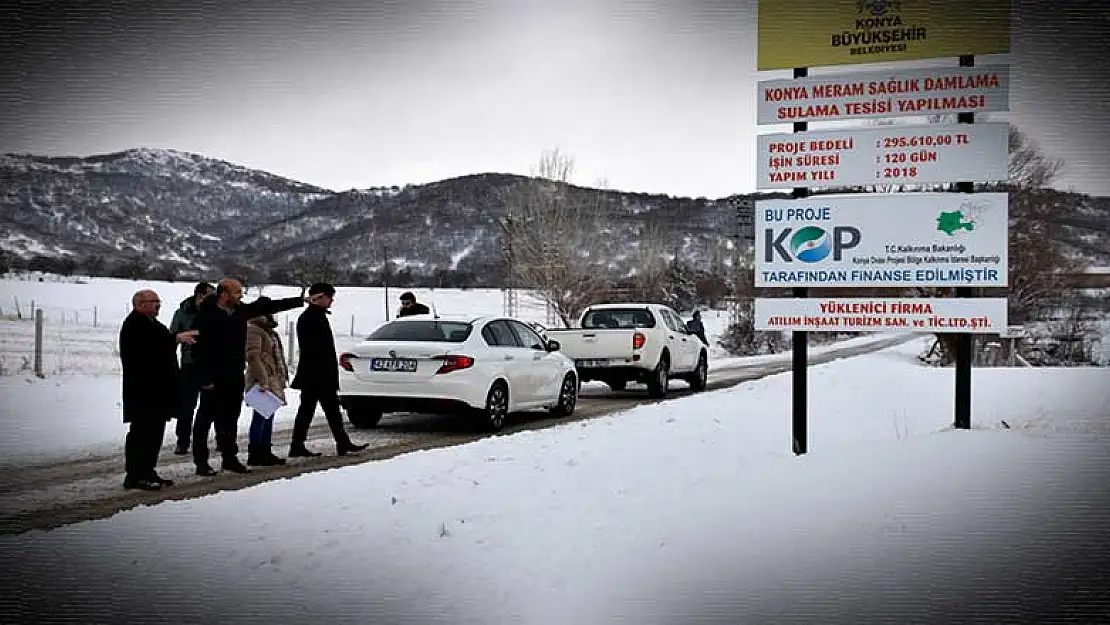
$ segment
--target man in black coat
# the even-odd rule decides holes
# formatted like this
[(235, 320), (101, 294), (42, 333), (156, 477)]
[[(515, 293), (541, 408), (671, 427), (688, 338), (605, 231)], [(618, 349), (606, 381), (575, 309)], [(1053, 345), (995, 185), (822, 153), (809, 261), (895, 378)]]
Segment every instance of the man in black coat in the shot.
[(336, 442), (337, 452), (341, 456), (364, 449), (369, 445), (352, 443), (345, 430), (338, 397), (339, 384), (338, 363), (333, 334), (327, 316), (334, 301), (335, 289), (331, 284), (317, 283), (309, 288), (308, 307), (300, 316), (297, 323), (297, 339), (300, 346), (300, 352), (295, 376), (290, 386), (300, 391), (300, 402), (294, 425), (289, 457), (309, 457), (322, 455), (305, 448), (305, 441), (314, 416), (317, 403), (323, 408), (329, 427)]
[(210, 428), (215, 425), (217, 446), (222, 456), (222, 469), (238, 473), (250, 473), (237, 457), (237, 425), (243, 402), (244, 373), (246, 365), (246, 345), (247, 323), (252, 318), (265, 315), (272, 315), (304, 305), (307, 300), (303, 297), (298, 297), (242, 303), (243, 287), (237, 280), (225, 279), (218, 284), (215, 293), (201, 302), (193, 327), (200, 333), (192, 352), (197, 369), (201, 391), (200, 404), (193, 428), (193, 457), (198, 475), (209, 476), (217, 474), (209, 465), (207, 440)]
[(119, 335), (119, 350), (122, 369), (122, 395), (123, 421), (130, 425), (125, 444), (125, 458), (126, 474), (123, 487), (153, 490), (172, 485), (172, 481), (161, 478), (155, 469), (163, 440), (167, 421), (179, 415), (179, 371), (176, 353), (177, 343), (192, 343), (196, 332), (190, 331), (173, 334), (157, 318), (161, 304), (158, 294), (151, 290), (141, 290), (132, 297), (133, 310), (124, 320)]

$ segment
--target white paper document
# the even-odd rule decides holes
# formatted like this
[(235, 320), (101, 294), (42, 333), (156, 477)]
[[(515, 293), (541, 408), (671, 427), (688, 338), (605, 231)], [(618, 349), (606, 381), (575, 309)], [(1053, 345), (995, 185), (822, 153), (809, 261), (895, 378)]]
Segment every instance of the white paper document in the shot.
[(286, 404), (273, 393), (267, 390), (262, 390), (258, 384), (254, 384), (244, 395), (244, 402), (251, 408), (267, 419), (272, 418), (277, 409)]

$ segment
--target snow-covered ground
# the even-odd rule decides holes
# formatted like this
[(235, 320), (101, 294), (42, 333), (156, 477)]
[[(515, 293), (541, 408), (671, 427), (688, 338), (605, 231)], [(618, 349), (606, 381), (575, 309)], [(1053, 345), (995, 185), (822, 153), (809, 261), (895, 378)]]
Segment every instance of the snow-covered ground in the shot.
[[(23, 465), (109, 453), (122, 448), (126, 427), (122, 422), (121, 384), (119, 375), (59, 375), (42, 379), (25, 374), (0, 377), (0, 465)], [(788, 352), (767, 356), (723, 359), (711, 362), (710, 370), (715, 372), (744, 365), (788, 361), (792, 355)], [(275, 414), (275, 428), (279, 430), (291, 428), (299, 405), (299, 392), (291, 388), (286, 392), (287, 404)], [(891, 334), (872, 334), (810, 349), (810, 354), (815, 355), (831, 350), (870, 344), (890, 338)], [(239, 422), (240, 435), (248, 430), (252, 411), (244, 405)], [(167, 429), (164, 441), (168, 445), (176, 441), (173, 422)], [(603, 383), (593, 382), (587, 388), (607, 388)], [(685, 388), (685, 382), (673, 381), (673, 388)]]
[[(0, 538), (0, 584), (21, 602), (5, 614), (19, 623), (40, 610), (81, 616), (82, 622), (119, 622), (131, 615), (146, 622), (633, 623), (679, 623), (715, 615), (724, 622), (877, 622), (864, 616), (875, 601), (890, 606), (892, 622), (951, 622), (955, 613), (979, 610), (1005, 622), (1008, 609), (1033, 609), (1034, 591), (1055, 588), (1064, 573), (1049, 566), (1067, 549), (1073, 564), (1092, 552), (1065, 524), (1087, 522), (1082, 504), (1104, 500), (1105, 483), (1083, 475), (1108, 457), (1110, 369), (984, 369), (974, 371), (973, 431), (951, 431), (953, 372), (921, 366), (915, 358), (924, 345), (917, 340), (878, 353), (816, 366), (810, 374), (810, 454), (799, 459), (790, 454), (790, 375), (786, 374), (590, 421), (516, 434), (298, 477), (189, 501), (172, 501), (45, 533)], [(986, 577), (997, 581), (989, 605), (974, 594)], [(1074, 590), (1087, 583), (1081, 577), (1069, 583)]]

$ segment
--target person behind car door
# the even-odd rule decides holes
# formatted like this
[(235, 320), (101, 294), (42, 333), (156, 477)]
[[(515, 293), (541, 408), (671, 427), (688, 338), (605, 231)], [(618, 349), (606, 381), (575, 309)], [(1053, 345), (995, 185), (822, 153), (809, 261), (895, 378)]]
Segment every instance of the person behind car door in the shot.
[(367, 444), (353, 444), (345, 430), (338, 397), (339, 383), (339, 368), (333, 333), (327, 318), (334, 300), (335, 290), (332, 285), (325, 283), (315, 283), (309, 289), (309, 306), (298, 318), (296, 331), (300, 350), (295, 375), (290, 387), (300, 391), (300, 401), (294, 424), (291, 444), (288, 457), (311, 457), (322, 455), (307, 449), (305, 445), (309, 429), (318, 403), (322, 407), (335, 442), (338, 456), (366, 449)]
[(701, 311), (695, 310), (692, 316), (692, 320), (687, 325), (687, 329), (701, 340), (702, 343), (708, 346), (709, 342), (706, 336), (703, 322), (701, 320)]
[(415, 315), (429, 314), (430, 310), (426, 305), (417, 302), (414, 294), (410, 292), (405, 292), (400, 297), (401, 307), (397, 314), (398, 318)]

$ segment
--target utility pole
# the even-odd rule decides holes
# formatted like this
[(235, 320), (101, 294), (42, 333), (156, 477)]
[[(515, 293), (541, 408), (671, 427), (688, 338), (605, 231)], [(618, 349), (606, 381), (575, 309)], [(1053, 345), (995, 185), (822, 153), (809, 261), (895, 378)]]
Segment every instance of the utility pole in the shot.
[(382, 280), (384, 291), (385, 321), (389, 321), (391, 318), (390, 314), (389, 285), (389, 258), (388, 247), (383, 244), (382, 251), (383, 255), (382, 276)]
[(518, 310), (518, 306), (516, 289), (514, 257), (512, 242), (513, 217), (510, 210), (502, 223), (503, 237), (503, 243), (502, 248), (506, 270), (506, 276), (504, 285), (503, 306), (503, 315), (510, 317), (516, 317)]

